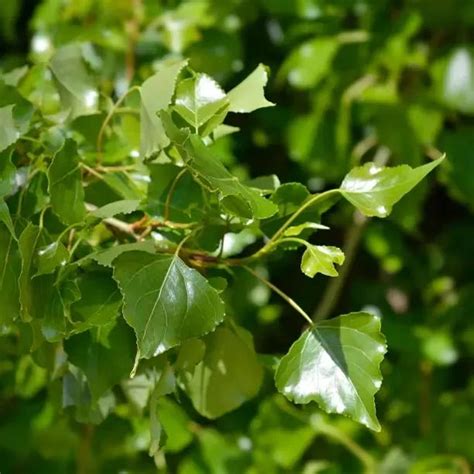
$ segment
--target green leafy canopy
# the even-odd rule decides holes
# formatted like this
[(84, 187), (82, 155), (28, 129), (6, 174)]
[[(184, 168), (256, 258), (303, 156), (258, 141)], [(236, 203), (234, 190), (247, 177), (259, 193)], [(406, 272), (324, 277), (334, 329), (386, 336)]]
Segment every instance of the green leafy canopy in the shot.
[[(60, 99), (54, 114), (44, 113), (33, 92), (0, 107), (1, 194), (0, 199), (0, 302), (2, 331), (20, 333), (25, 352), (55, 381), (64, 383), (62, 406), (71, 408), (76, 421), (98, 423), (116, 409), (125, 414), (118, 401), (123, 399), (150, 412), (152, 456), (158, 452), (162, 433), (159, 410), (163, 409), (165, 431), (173, 425), (165, 410), (180, 411), (171, 402), (159, 401), (164, 396), (182, 390), (200, 415), (214, 419), (234, 410), (258, 395), (266, 370), (230, 296), (232, 289), (254, 277), (287, 301), (312, 324), (281, 359), (275, 374), (276, 387), (286, 398), (297, 403), (316, 401), (323, 410), (347, 415), (371, 429), (379, 430), (374, 399), (382, 379), (379, 368), (386, 350), (379, 319), (368, 313), (353, 313), (315, 324), (292, 299), (256, 271), (270, 254), (305, 247), (300, 270), (311, 278), (318, 274), (337, 277), (336, 265), (344, 265), (344, 252), (335, 246), (311, 243), (313, 233), (328, 229), (320, 220), (341, 195), (366, 216), (387, 217), (394, 205), (442, 161), (413, 168), (407, 165), (390, 168), (368, 163), (349, 172), (339, 188), (312, 195), (301, 183), (281, 184), (274, 175), (249, 180), (235, 174), (222, 157), (222, 139), (235, 129), (225, 124), (228, 114), (240, 114), (275, 105), (263, 95), (269, 71), (261, 64), (228, 93), (210, 75), (193, 71), (186, 60), (165, 60), (156, 65), (156, 72), (112, 104), (99, 99), (100, 86), (91, 67), (96, 59), (84, 45), (72, 44), (56, 50), (47, 66), (51, 74), (37, 84), (55, 91)], [(305, 87), (320, 80), (319, 73), (300, 72), (299, 86)], [(336, 45), (311, 42), (310, 48), (325, 46), (325, 63), (336, 53)], [(36, 109), (21, 120), (14, 114), (19, 104)], [(134, 147), (129, 154), (120, 152), (124, 142)]]

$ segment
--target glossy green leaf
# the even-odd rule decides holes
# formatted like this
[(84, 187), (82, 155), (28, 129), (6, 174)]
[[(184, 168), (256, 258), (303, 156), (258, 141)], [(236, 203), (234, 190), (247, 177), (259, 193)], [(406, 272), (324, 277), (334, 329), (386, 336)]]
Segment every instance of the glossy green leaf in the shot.
[(92, 80), (83, 60), (81, 47), (77, 44), (70, 44), (57, 50), (50, 62), (50, 68), (57, 83), (63, 107), (70, 112), (70, 117), (74, 118), (78, 116), (91, 114), (97, 111), (99, 95), (94, 83)]
[(230, 91), (228, 92), (227, 96), (230, 103), (229, 112), (246, 113), (251, 112), (260, 108), (268, 107), (276, 105), (267, 100), (264, 95), (264, 87), (266, 86), (268, 79), (268, 74), (264, 64), (259, 64), (253, 72), (239, 84)]
[(126, 321), (135, 329), (140, 357), (149, 358), (158, 355), (192, 337), (201, 336), (214, 329), (224, 318), (224, 305), (217, 292), (196, 270), (190, 268), (177, 256), (152, 255), (142, 252), (127, 252), (113, 261), (114, 277), (118, 283), (124, 298), (123, 313)]
[(258, 361), (249, 334), (242, 330), (235, 332), (222, 326), (204, 339), (206, 351), (203, 359), (192, 370), (181, 373), (180, 379), (186, 392), (196, 409), (200, 414), (209, 418), (216, 418), (237, 408), (246, 401), (252, 398), (258, 393), (263, 377), (263, 370)]
[(379, 368), (386, 350), (385, 340), (380, 332), (380, 319), (368, 313), (359, 312), (344, 315), (319, 324), (303, 333), (281, 360), (275, 376), (277, 389), (294, 403), (308, 403), (315, 400), (321, 408), (329, 413), (341, 413), (376, 431), (381, 429), (376, 417), (374, 396), (380, 387), (382, 379)]
[(20, 133), (18, 130), (13, 117), (13, 110), (16, 105), (8, 105), (4, 107), (0, 107), (0, 152), (4, 150), (18, 140)]
[(406, 165), (390, 168), (379, 167), (373, 163), (368, 163), (349, 172), (342, 182), (340, 191), (343, 196), (365, 215), (370, 216), (385, 217), (390, 214), (393, 205), (399, 201), (402, 197), (412, 189), (430, 172), (441, 163), (443, 159), (439, 159), (430, 163), (414, 168)]
[(181, 81), (176, 88), (174, 110), (193, 127), (196, 132), (221, 109), (226, 107), (228, 103), (225, 93), (216, 81), (204, 73), (195, 75), (197, 76)]
[(318, 273), (328, 276), (335, 277), (339, 275), (334, 265), (336, 264), (341, 265), (343, 264), (345, 257), (343, 252), (339, 248), (330, 246), (322, 246), (307, 244), (307, 247), (302, 257), (301, 265), (301, 269), (304, 274), (312, 278)]
[(87, 381), (94, 399), (98, 399), (110, 388), (128, 376), (133, 366), (136, 347), (132, 331), (121, 319), (117, 323), (109, 324), (93, 330), (84, 332), (72, 337), (65, 341), (65, 350), (71, 363), (82, 369), (87, 377)]
[(275, 204), (261, 196), (258, 192), (251, 188), (242, 184), (239, 180), (230, 173), (213, 153), (207, 148), (199, 137), (195, 136), (190, 137), (192, 153), (192, 158), (191, 162), (187, 164), (193, 174), (205, 183), (212, 190), (219, 191), (224, 199), (229, 196), (240, 200), (243, 206), (248, 206), (248, 211), (243, 208), (236, 211), (236, 214), (249, 218), (248, 212), (256, 218), (261, 219), (269, 217), (277, 212), (277, 208)]
[(71, 140), (67, 140), (61, 150), (56, 153), (48, 170), (49, 191), (51, 198), (51, 204), (54, 211), (64, 224), (73, 224), (82, 221), (85, 216), (84, 191), (82, 186), (81, 175), (78, 158), (76, 144)]
[(141, 128), (140, 136), (142, 157), (146, 157), (161, 150), (169, 144), (169, 140), (165, 134), (161, 120), (157, 115), (159, 111), (168, 107), (174, 94), (177, 78), (180, 72), (187, 63), (187, 61), (180, 61), (162, 65), (160, 69), (143, 83), (140, 89), (141, 101), (141, 108), (140, 112)]

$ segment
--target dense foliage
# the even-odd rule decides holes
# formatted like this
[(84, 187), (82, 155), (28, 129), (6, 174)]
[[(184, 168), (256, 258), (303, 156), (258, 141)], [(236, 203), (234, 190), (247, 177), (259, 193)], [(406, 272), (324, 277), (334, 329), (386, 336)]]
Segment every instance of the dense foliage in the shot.
[(296, 473), (468, 473), (474, 457), (473, 383), (470, 376), (474, 335), (469, 325), (473, 287), (474, 175), (473, 162), (474, 56), (468, 43), (474, 24), (474, 9), (469, 2), (277, 0), (194, 1), (120, 0), (31, 1), (7, 0), (0, 15), (2, 47), (0, 89), (0, 471), (5, 472), (61, 472)]

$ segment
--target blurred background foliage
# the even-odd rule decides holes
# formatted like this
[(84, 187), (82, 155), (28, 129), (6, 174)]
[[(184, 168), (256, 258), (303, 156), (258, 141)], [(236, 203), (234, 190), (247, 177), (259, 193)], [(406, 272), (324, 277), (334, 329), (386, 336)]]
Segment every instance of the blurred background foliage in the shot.
[[(349, 258), (338, 282), (306, 279), (299, 271), (295, 255), (269, 262), (268, 270), (274, 282), (310, 311), (333, 314), (364, 308), (380, 314), (390, 350), (383, 365), (384, 383), (376, 401), (383, 430), (375, 434), (347, 419), (325, 415), (313, 405), (299, 409), (274, 394), (270, 377), (255, 399), (215, 422), (200, 418), (185, 399), (181, 405), (166, 399), (158, 403), (169, 444), (153, 459), (148, 456), (149, 422), (141, 416), (140, 387), (133, 387), (137, 410), (119, 404), (101, 425), (81, 425), (64, 415), (58, 416), (49, 402), (62, 395), (46, 387), (45, 373), (25, 354), (15, 366), (17, 349), (2, 339), (0, 346), (0, 471), (5, 472), (86, 472), (83, 466), (94, 466), (97, 472), (176, 472), (182, 474), (207, 473), (358, 473), (467, 474), (474, 459), (474, 328), (471, 324), (474, 308), (474, 2), (462, 0), (2, 0), (0, 11), (0, 66), (5, 82), (22, 80), (22, 93), (42, 110), (53, 114), (58, 105), (57, 93), (47, 87), (45, 62), (59, 45), (80, 42), (83, 56), (105, 95), (119, 96), (133, 84), (147, 78), (159, 60), (170, 56), (190, 58), (191, 67), (214, 76), (228, 90), (262, 62), (272, 70), (267, 96), (279, 106), (233, 119), (243, 132), (221, 139), (214, 145), (234, 172), (244, 177), (275, 173), (284, 181), (302, 181), (314, 192), (337, 185), (351, 167), (367, 160), (390, 165), (405, 163), (415, 166), (446, 151), (448, 159), (443, 168), (403, 199), (389, 219), (364, 221), (344, 205), (329, 213), (330, 241), (345, 248)], [(229, 296), (235, 319), (253, 332), (258, 353), (284, 353), (302, 329), (301, 320), (275, 296), (244, 272)], [(137, 147), (137, 124), (131, 117), (108, 145), (119, 157)], [(228, 242), (235, 250), (249, 239), (244, 232)], [(97, 128), (96, 122), (84, 120), (77, 126)]]

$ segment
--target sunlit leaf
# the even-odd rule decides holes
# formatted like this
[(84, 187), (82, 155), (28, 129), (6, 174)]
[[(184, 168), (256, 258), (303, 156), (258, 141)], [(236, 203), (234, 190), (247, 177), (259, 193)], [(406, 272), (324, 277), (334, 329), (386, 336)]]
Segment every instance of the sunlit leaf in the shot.
[(380, 387), (382, 379), (379, 368), (386, 350), (385, 340), (380, 332), (380, 318), (367, 313), (359, 312), (344, 315), (319, 324), (305, 331), (291, 347), (288, 353), (282, 358), (277, 370), (275, 378), (278, 390), (294, 403), (308, 403), (315, 400), (321, 408), (329, 413), (338, 413), (343, 414), (376, 431), (381, 429), (375, 413), (374, 395)]
[(338, 273), (334, 265), (336, 264), (341, 265), (344, 261), (344, 254), (338, 247), (322, 246), (307, 244), (307, 247), (302, 257), (301, 265), (301, 269), (303, 273), (312, 278), (318, 273), (333, 277), (337, 277)]
[(180, 61), (162, 65), (160, 69), (143, 83), (140, 89), (141, 101), (140, 120), (141, 118), (141, 153), (144, 158), (160, 150), (168, 145), (169, 141), (165, 133), (160, 118), (156, 115), (160, 110), (164, 109), (170, 104), (175, 88), (178, 75), (188, 61)]
[(0, 152), (2, 151), (12, 144), (16, 142), (20, 135), (20, 133), (18, 130), (13, 117), (13, 110), (16, 105), (8, 105), (4, 107), (0, 107)]
[(365, 215), (370, 216), (385, 217), (390, 214), (393, 205), (398, 202), (401, 198), (418, 184), (424, 177), (441, 163), (442, 158), (414, 169), (407, 165), (402, 165), (397, 167), (389, 168), (380, 167), (373, 163), (368, 163), (349, 172), (342, 182), (340, 190), (343, 196)]
[(97, 111), (99, 95), (94, 83), (84, 63), (80, 45), (76, 44), (69, 44), (57, 50), (53, 57), (51, 58), (50, 67), (58, 86), (64, 108), (70, 112), (70, 117), (74, 118), (78, 116), (91, 114)]
[(268, 74), (264, 65), (259, 64), (255, 70), (244, 80), (230, 91), (228, 92), (227, 96), (230, 103), (229, 111), (233, 112), (244, 113), (251, 112), (260, 108), (268, 107), (276, 105), (267, 100), (264, 95), (264, 87), (266, 86), (268, 79)]
[(126, 252), (113, 261), (114, 277), (118, 283), (124, 298), (123, 313), (127, 323), (135, 329), (140, 357), (149, 358), (158, 355), (190, 338), (203, 335), (213, 330), (224, 317), (224, 305), (216, 290), (209, 285), (205, 278), (195, 270), (190, 268), (177, 256), (153, 255), (142, 252)]

